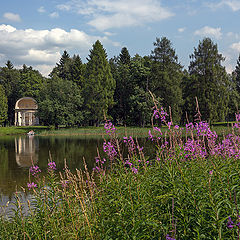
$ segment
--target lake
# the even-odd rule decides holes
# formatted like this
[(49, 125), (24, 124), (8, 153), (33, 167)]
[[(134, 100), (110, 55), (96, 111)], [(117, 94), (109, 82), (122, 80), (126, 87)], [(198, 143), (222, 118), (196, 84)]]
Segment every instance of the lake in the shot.
[[(47, 167), (49, 156), (51, 155), (52, 160), (56, 162), (58, 172), (59, 171), (63, 171), (65, 159), (69, 168), (74, 171), (76, 168), (83, 169), (83, 156), (90, 171), (95, 166), (95, 158), (97, 155), (97, 147), (99, 150), (101, 156), (103, 153), (103, 140), (101, 136), (89, 137), (91, 136), (14, 136), (5, 136), (0, 138), (0, 206), (4, 205), (9, 201), (13, 203), (15, 191), (21, 192), (21, 187), (27, 188), (27, 182), (29, 182), (29, 168), (33, 163), (39, 166), (43, 173), (47, 171)], [(147, 139), (138, 139), (141, 146), (148, 145)], [(24, 194), (23, 198), (27, 198), (28, 196)]]

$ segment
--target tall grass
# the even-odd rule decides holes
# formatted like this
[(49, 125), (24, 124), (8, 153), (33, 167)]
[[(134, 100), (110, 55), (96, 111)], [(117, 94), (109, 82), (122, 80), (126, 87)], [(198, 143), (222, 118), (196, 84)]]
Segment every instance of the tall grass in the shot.
[(145, 155), (144, 150), (139, 144), (137, 140), (131, 137), (116, 138), (116, 129), (108, 120), (105, 125), (106, 133), (110, 136), (105, 141), (103, 147), (105, 155), (96, 157), (96, 167), (92, 170), (87, 169), (86, 163), (84, 171), (78, 170), (73, 174), (66, 166), (62, 173), (56, 173), (54, 160), (49, 159), (47, 176), (41, 176), (40, 169), (36, 166), (31, 166), (28, 187), (33, 199), (27, 216), (24, 216), (21, 200), (16, 194), (16, 209), (11, 218), (0, 217), (0, 239), (169, 239), (239, 239), (240, 223), (240, 187), (239, 183), (240, 169), (240, 139), (238, 135), (240, 127), (238, 114), (236, 123), (233, 127), (232, 133), (219, 138), (217, 134), (209, 128), (208, 124), (200, 119), (193, 123), (187, 123), (186, 132), (183, 137), (183, 129), (173, 123), (165, 111), (155, 105), (154, 114), (154, 119), (159, 119), (167, 126), (164, 134), (159, 128), (155, 127), (149, 133), (149, 141), (152, 141), (155, 157), (151, 158)]

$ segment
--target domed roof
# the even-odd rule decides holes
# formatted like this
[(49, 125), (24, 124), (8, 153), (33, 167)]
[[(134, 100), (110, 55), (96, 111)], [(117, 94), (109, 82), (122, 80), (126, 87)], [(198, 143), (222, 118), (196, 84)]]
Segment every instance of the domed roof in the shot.
[(30, 97), (24, 97), (20, 99), (16, 102), (15, 109), (38, 109), (37, 103), (36, 100)]

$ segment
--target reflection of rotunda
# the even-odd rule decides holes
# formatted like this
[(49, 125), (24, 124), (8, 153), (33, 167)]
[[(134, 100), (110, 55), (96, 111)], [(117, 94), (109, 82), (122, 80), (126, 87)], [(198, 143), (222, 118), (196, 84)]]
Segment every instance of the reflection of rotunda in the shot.
[(17, 164), (21, 167), (29, 167), (38, 162), (38, 153), (39, 145), (38, 138), (37, 138), (33, 136), (26, 136), (28, 137), (23, 137), (15, 138), (15, 144), (16, 156), (16, 160)]
[(39, 124), (39, 120), (35, 115), (35, 114), (37, 111), (38, 107), (36, 102), (33, 98), (27, 97), (25, 97), (20, 99), (16, 102), (15, 109), (15, 126), (32, 126), (37, 125)]

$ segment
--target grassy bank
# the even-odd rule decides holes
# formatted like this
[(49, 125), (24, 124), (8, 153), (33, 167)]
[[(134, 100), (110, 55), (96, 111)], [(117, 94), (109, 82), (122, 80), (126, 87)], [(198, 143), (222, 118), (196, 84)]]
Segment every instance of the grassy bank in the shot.
[[(105, 136), (107, 135), (104, 127), (91, 127), (69, 128), (65, 128), (63, 127), (57, 130), (51, 128), (46, 126), (34, 126), (30, 127), (0, 127), (0, 136), (11, 135), (26, 135), (31, 129), (39, 136), (61, 136), (59, 135), (66, 136)], [(148, 137), (148, 134), (152, 127), (147, 127), (143, 128), (139, 127), (124, 127), (118, 126), (120, 127), (116, 127), (118, 136)], [(217, 123), (212, 126), (212, 129), (219, 135), (231, 133), (232, 129), (230, 124), (224, 123)], [(166, 125), (160, 128), (163, 133), (167, 130)], [(184, 133), (185, 131), (185, 127), (182, 127)]]

